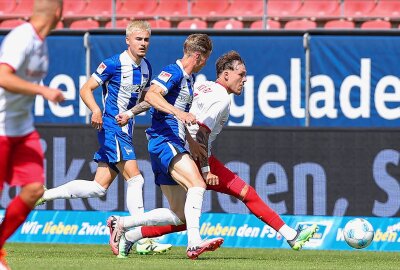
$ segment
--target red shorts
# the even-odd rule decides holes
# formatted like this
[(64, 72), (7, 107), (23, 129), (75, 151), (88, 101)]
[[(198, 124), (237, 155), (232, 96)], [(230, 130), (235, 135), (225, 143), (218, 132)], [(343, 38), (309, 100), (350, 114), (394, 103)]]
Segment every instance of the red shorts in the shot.
[(224, 165), (212, 155), (208, 159), (210, 167), (210, 171), (219, 178), (219, 185), (207, 185), (207, 190), (214, 190), (214, 191), (230, 195), (240, 199), (240, 194), (242, 190), (246, 185), (246, 182), (237, 175), (224, 166)]
[(19, 137), (14, 137), (0, 136), (0, 191), (3, 190), (3, 186), (5, 182), (12, 186), (23, 186), (27, 184), (35, 182), (44, 183), (44, 165), (43, 167), (44, 155), (40, 143), (40, 135), (35, 131), (27, 135)]

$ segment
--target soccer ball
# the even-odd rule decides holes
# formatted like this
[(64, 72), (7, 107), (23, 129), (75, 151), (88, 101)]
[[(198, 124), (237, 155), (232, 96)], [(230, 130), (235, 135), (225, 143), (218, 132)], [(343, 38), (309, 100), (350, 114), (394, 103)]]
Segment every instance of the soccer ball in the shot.
[(345, 226), (343, 232), (344, 237), (347, 244), (352, 247), (356, 249), (361, 249), (369, 246), (372, 241), (374, 237), (374, 230), (371, 224), (367, 220), (360, 218), (356, 218), (349, 221)]

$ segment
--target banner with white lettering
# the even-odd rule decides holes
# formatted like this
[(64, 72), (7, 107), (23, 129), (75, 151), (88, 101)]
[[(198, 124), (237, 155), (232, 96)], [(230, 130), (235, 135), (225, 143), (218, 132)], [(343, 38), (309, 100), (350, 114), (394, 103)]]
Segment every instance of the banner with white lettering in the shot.
[[(400, 146), (399, 142), (400, 130), (390, 129), (367, 130), (363, 129), (272, 129), (227, 127), (219, 136), (213, 148), (216, 157), (245, 181), (253, 186), (263, 200), (279, 214), (338, 216), (359, 216), (400, 217)], [(39, 130), (46, 159), (46, 184), (49, 189), (75, 179), (93, 180), (97, 164), (92, 160), (93, 154), (98, 148), (96, 130), (88, 126), (40, 126)], [(59, 200), (49, 202), (36, 209), (63, 210), (81, 210), (126, 211), (126, 182), (119, 175), (102, 198)], [(147, 150), (147, 141), (144, 135), (145, 126), (135, 127), (134, 142), (139, 167), (145, 179), (144, 190), (144, 203), (145, 210), (168, 206), (167, 201), (162, 196), (159, 188), (154, 183), (154, 178)], [(237, 213), (250, 213), (241, 201), (223, 194), (207, 191), (203, 205), (204, 212)], [(5, 208), (16, 193), (15, 189), (5, 186), (0, 203), (0, 208)]]
[[(127, 212), (68, 211), (33, 211), (28, 218), (11, 238), (9, 242), (56, 243), (81, 244), (107, 244), (109, 240), (109, 231), (105, 220), (111, 215), (119, 215), (126, 216)], [(200, 220), (200, 233), (203, 238), (223, 237), (224, 241), (223, 247), (242, 248), (290, 248), (284, 238), (272, 228), (252, 215), (246, 214), (225, 214), (203, 213)], [(312, 249), (349, 250), (353, 249), (344, 241), (343, 230), (345, 224), (354, 217), (326, 217), (292, 216), (281, 216), (286, 224), (296, 229), (300, 227), (304, 228), (314, 223), (318, 225), (318, 230), (309, 242), (305, 244), (304, 249)], [(364, 251), (400, 251), (400, 218), (375, 218), (368, 217), (366, 218), (372, 225), (376, 234), (373, 241)], [(175, 246), (187, 246), (187, 240), (186, 231), (166, 235), (159, 238), (161, 243), (169, 243)], [(5, 212), (0, 209), (0, 220)], [(111, 252), (108, 248), (103, 249)]]
[(311, 35), (310, 41), (311, 79), (311, 88), (309, 100), (310, 126), (319, 127), (396, 127), (400, 126), (400, 70), (398, 66), (398, 55), (400, 55), (400, 36), (356, 36), (348, 35), (344, 36), (316, 35)]

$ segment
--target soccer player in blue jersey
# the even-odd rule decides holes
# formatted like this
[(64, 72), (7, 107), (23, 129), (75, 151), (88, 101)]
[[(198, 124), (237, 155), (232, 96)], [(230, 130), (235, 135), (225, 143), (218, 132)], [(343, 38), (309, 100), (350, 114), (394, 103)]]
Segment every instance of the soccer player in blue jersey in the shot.
[[(98, 130), (98, 140), (100, 147), (94, 155), (94, 160), (99, 164), (93, 181), (81, 180), (74, 180), (55, 188), (47, 190), (37, 204), (56, 199), (64, 199), (101, 197), (105, 195), (109, 186), (120, 171), (128, 184), (126, 200), (128, 210), (132, 216), (140, 215), (144, 212), (142, 191), (144, 180), (138, 167), (132, 139), (133, 133), (134, 121), (130, 121), (127, 125), (121, 128), (117, 124), (115, 116), (137, 104), (141, 97), (142, 92), (147, 91), (150, 85), (152, 70), (149, 61), (145, 58), (149, 45), (151, 33), (150, 25), (144, 21), (131, 21), (126, 28), (126, 38), (127, 50), (104, 60), (80, 90), (80, 94), (83, 101), (92, 112), (91, 125)], [(172, 246), (160, 244), (148, 239), (138, 244), (136, 248), (144, 254), (146, 250), (152, 253), (164, 251)], [(103, 96), (104, 108), (102, 111), (96, 102), (93, 93), (101, 85)]]
[[(132, 217), (110, 217), (116, 224), (110, 233), (116, 241), (114, 248), (115, 249), (125, 230), (144, 225), (163, 225), (172, 224), (177, 225), (186, 223), (188, 239), (187, 256), (192, 259), (196, 259), (199, 255), (206, 251), (212, 251), (218, 248), (223, 242), (222, 238), (215, 238), (202, 241), (199, 230), (199, 223), (203, 198), (206, 185), (195, 163), (185, 148), (185, 124), (195, 123), (196, 119), (194, 115), (188, 112), (190, 108), (193, 98), (194, 73), (199, 72), (206, 63), (212, 50), (212, 42), (206, 34), (192, 34), (185, 40), (183, 58), (170, 65), (166, 66), (156, 78), (152, 80), (152, 84), (144, 99), (151, 105), (152, 125), (146, 131), (149, 141), (148, 147), (156, 184), (160, 186), (163, 193), (167, 198), (171, 209), (159, 208), (148, 212), (138, 218)], [(164, 177), (168, 174), (172, 177)]]

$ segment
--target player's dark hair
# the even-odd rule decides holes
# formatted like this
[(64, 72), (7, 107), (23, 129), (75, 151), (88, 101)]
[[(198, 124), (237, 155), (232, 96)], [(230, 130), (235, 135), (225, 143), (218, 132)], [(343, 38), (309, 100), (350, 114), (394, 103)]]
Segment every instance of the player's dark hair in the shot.
[(216, 64), (216, 71), (217, 79), (221, 73), (225, 70), (234, 70), (235, 67), (239, 64), (245, 64), (238, 52), (232, 50), (224, 54), (217, 59)]

